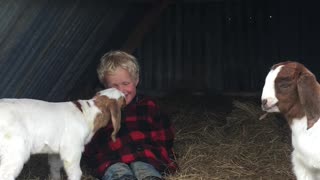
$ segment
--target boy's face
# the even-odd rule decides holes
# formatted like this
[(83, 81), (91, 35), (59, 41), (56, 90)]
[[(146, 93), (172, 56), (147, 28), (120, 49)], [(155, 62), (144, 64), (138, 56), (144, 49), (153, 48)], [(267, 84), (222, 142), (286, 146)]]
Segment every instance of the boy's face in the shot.
[(107, 87), (105, 88), (110, 88), (112, 87), (117, 89), (124, 93), (126, 101), (126, 104), (129, 104), (136, 95), (136, 87), (139, 81), (140, 80), (136, 80), (132, 77), (130, 75), (128, 71), (119, 67), (120, 68), (117, 68), (115, 72), (112, 74), (105, 75), (105, 84)]

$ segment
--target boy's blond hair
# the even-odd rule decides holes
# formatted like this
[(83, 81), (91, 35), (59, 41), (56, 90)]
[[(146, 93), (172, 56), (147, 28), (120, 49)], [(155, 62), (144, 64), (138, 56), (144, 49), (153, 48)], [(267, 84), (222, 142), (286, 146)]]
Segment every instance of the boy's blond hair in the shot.
[(106, 85), (104, 81), (105, 79), (105, 75), (113, 74), (118, 67), (122, 68), (128, 71), (131, 77), (135, 80), (139, 80), (139, 70), (140, 68), (136, 58), (134, 56), (127, 53), (123, 51), (111, 51), (105, 54), (104, 54), (100, 60), (100, 63), (97, 69), (98, 77), (100, 81), (103, 85)]

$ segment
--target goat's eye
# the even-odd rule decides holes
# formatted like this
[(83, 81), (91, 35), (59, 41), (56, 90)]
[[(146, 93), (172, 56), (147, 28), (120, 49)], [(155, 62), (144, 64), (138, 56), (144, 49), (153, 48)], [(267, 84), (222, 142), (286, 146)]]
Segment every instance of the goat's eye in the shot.
[(279, 83), (279, 87), (281, 88), (285, 88), (283, 89), (290, 87), (291, 84), (287, 82), (281, 82), (283, 83)]

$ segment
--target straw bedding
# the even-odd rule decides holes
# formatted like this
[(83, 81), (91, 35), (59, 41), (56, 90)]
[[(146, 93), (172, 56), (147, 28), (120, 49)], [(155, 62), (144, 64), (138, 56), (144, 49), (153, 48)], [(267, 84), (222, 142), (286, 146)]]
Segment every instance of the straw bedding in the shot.
[[(285, 121), (281, 116), (272, 114), (265, 119), (260, 121), (258, 120), (262, 112), (257, 98), (245, 98), (213, 96), (200, 96), (181, 95), (177, 96), (168, 96), (163, 98), (159, 98), (159, 102), (166, 112), (167, 111), (175, 125), (176, 131), (175, 150), (177, 157), (177, 161), (180, 166), (180, 170), (177, 174), (169, 176), (165, 179), (172, 180), (220, 180), (229, 179), (258, 180), (256, 179), (275, 180), (294, 179), (291, 169), (290, 156), (291, 148), (290, 135), (290, 131)], [(36, 155), (27, 163), (18, 179), (40, 180), (47, 179), (48, 169), (45, 155)], [(84, 164), (82, 168), (84, 172), (83, 180), (93, 180), (94, 178), (90, 175), (90, 171)]]

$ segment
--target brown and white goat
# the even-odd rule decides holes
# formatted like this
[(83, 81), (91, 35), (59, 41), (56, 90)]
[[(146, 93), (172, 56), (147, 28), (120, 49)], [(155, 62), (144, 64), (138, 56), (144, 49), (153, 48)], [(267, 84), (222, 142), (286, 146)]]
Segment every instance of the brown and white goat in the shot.
[(0, 180), (14, 180), (19, 174), (22, 169), (24, 164), (29, 158), (31, 154), (44, 153), (52, 154), (49, 157), (50, 170), (52, 179), (60, 179), (60, 169), (63, 165), (69, 180), (80, 180), (81, 176), (80, 161), (84, 145), (89, 142), (96, 131), (100, 128), (106, 126), (111, 118), (114, 130), (111, 137), (114, 141), (117, 133), (120, 127), (121, 115), (121, 109), (125, 104), (124, 94), (113, 88), (98, 92), (96, 96), (89, 100), (81, 100), (70, 102), (63, 102), (55, 103), (32, 99), (1, 99), (0, 104)]
[(262, 109), (267, 112), (281, 112), (287, 120), (290, 126), (292, 133), (292, 140), (293, 150), (291, 159), (293, 166), (293, 171), (298, 180), (316, 180), (320, 179), (320, 124), (318, 121), (320, 117), (320, 86), (316, 79), (315, 75), (308, 70), (305, 66), (297, 62), (286, 61), (276, 64), (272, 67), (265, 80), (261, 99), (262, 103)]

